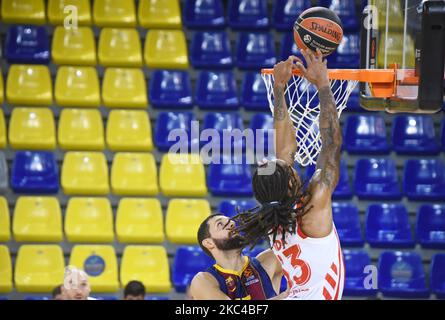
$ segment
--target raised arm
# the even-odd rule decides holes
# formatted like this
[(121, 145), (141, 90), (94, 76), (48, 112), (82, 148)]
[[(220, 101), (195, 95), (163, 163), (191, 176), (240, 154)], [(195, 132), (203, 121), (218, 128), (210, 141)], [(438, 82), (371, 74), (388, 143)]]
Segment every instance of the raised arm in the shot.
[(292, 72), (296, 67), (293, 62), (298, 58), (291, 56), (286, 60), (279, 63), (274, 66), (274, 123), (276, 147), (276, 157), (287, 162), (288, 164), (293, 166), (295, 160), (295, 154), (297, 150), (297, 144), (296, 140), (295, 129), (293, 125), (288, 112), (288, 108), (285, 97), (285, 93), (286, 87), (292, 75)]
[(231, 300), (225, 293), (220, 290), (219, 285), (216, 279), (207, 272), (199, 272), (193, 279), (190, 286), (190, 293), (194, 301), (195, 300)]
[(317, 169), (321, 169), (320, 176), (320, 182), (330, 190), (329, 198), (335, 189), (339, 178), (341, 148), (342, 144), (342, 136), (335, 100), (332, 93), (328, 76), (327, 61), (322, 59), (322, 54), (318, 51), (317, 53), (303, 52), (308, 68), (298, 64), (298, 68), (302, 71), (304, 76), (317, 87), (320, 104), (319, 124), (322, 146), (320, 153), (317, 159)]
[(311, 180), (309, 187), (311, 195), (310, 203), (313, 207), (308, 214), (303, 217), (303, 230), (306, 235), (316, 238), (320, 238), (328, 236), (332, 231), (333, 223), (331, 198), (339, 179), (341, 146), (342, 142), (342, 138), (338, 115), (333, 94), (331, 92), (326, 60), (323, 61), (321, 52), (313, 53), (309, 51), (302, 52), (307, 64), (307, 70), (301, 63), (296, 64), (305, 78), (317, 87), (320, 104), (319, 127), (322, 143), (322, 148), (317, 160), (317, 169)]

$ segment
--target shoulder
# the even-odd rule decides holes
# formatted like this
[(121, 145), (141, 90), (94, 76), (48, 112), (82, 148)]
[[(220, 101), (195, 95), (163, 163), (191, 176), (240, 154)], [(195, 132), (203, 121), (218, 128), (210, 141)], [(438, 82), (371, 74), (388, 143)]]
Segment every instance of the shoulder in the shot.
[(191, 285), (191, 289), (193, 290), (198, 288), (198, 289), (203, 286), (213, 285), (217, 286), (218, 284), (217, 279), (216, 281), (215, 277), (208, 272), (200, 272), (196, 274), (192, 280)]
[(257, 256), (256, 258), (261, 265), (266, 271), (268, 274), (272, 274), (281, 272), (281, 264), (271, 249), (267, 249), (258, 255)]

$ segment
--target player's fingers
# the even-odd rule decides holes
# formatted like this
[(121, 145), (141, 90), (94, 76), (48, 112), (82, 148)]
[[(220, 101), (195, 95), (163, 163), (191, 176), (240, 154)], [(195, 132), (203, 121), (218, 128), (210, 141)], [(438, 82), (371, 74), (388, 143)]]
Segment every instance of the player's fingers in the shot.
[(311, 64), (311, 61), (305, 49), (304, 49), (302, 50), (301, 51), (301, 52), (308, 66)]
[(316, 50), (316, 58), (321, 60), (323, 56), (320, 49), (318, 47)]
[(313, 64), (314, 62), (314, 56), (313, 52), (309, 49), (306, 49), (306, 56), (307, 56), (306, 60), (308, 64), (308, 66)]
[(297, 62), (296, 65), (296, 69), (298, 69), (302, 74), (304, 76), (306, 75), (307, 71), (303, 64), (301, 62)]
[(288, 59), (291, 59), (293, 63), (293, 64), (298, 62), (303, 63), (301, 59), (299, 57), (292, 55), (288, 57), (290, 58)]

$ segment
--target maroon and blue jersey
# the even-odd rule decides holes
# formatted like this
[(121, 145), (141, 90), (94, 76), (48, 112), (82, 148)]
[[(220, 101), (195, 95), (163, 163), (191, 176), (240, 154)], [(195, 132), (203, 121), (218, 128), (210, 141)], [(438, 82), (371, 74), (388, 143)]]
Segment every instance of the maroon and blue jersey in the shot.
[(277, 295), (273, 287), (272, 282), (267, 273), (256, 258), (249, 258), (245, 255), (245, 263), (241, 271), (239, 272), (232, 270), (225, 269), (216, 264), (206, 270), (216, 278), (222, 291), (233, 300), (265, 300), (273, 297)]

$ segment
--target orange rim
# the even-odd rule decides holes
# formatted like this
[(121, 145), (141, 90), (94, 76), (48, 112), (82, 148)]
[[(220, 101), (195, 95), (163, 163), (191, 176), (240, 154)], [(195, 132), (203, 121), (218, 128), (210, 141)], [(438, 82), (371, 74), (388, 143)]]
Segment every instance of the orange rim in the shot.
[[(370, 85), (373, 95), (376, 97), (382, 98), (391, 97), (395, 93), (396, 79), (396, 69), (329, 69), (329, 78), (333, 80), (353, 80), (361, 82), (366, 82), (372, 84)], [(260, 73), (265, 74), (273, 75), (273, 69), (269, 68), (270, 69), (262, 69)], [(293, 75), (302, 76), (301, 72), (298, 70), (293, 70)]]

